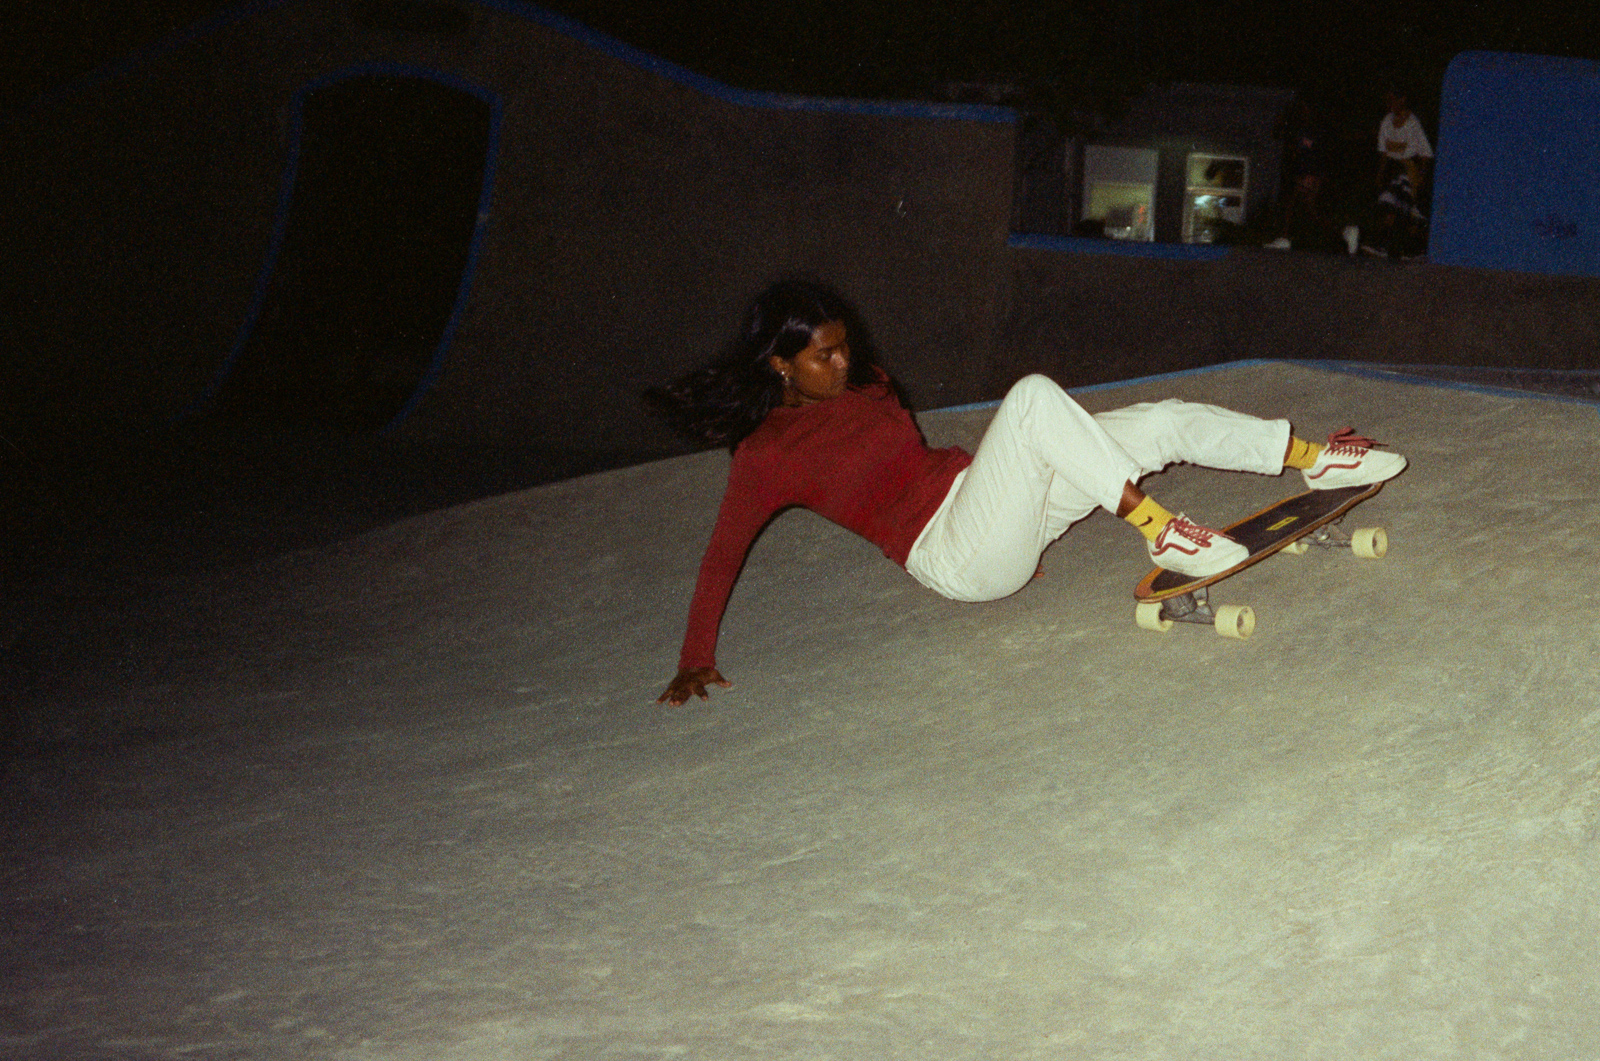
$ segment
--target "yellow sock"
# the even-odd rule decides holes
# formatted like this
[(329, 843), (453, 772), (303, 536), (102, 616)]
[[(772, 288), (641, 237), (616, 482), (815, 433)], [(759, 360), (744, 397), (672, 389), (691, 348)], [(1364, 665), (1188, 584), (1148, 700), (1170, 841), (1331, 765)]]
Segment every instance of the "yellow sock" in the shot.
[(1303, 440), (1296, 437), (1291, 437), (1290, 451), (1284, 462), (1286, 468), (1305, 470), (1313, 467), (1317, 459), (1326, 447), (1324, 445)]
[(1174, 515), (1148, 496), (1123, 518), (1137, 529), (1148, 541), (1153, 541), (1164, 527), (1173, 519)]

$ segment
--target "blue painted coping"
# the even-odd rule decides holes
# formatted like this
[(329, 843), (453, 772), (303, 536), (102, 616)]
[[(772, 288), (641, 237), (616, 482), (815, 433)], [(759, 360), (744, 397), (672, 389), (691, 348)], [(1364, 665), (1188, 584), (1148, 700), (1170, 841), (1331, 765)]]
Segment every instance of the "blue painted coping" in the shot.
[[(1500, 396), (1575, 404), (1591, 407), (1600, 415), (1600, 403), (1575, 397), (1443, 379), (1357, 362), (1330, 360), (1244, 359), (1235, 361), (1099, 384), (1068, 388), (1068, 394), (1084, 394), (1112, 390), (1138, 384), (1175, 379), (1226, 370), (1274, 364), (1285, 364), (1342, 373), (1375, 380)], [(960, 413), (992, 409), (1000, 404), (999, 399), (929, 410), (927, 412)]]
[(1008, 237), (1007, 245), (1012, 248), (1066, 253), (1089, 254), (1180, 261), (1216, 261), (1228, 257), (1231, 247), (1212, 244), (1179, 244), (1066, 236), (1015, 234)]
[(521, 0), (468, 0), (476, 5), (525, 18), (549, 28), (610, 56), (723, 101), (754, 108), (813, 111), (903, 118), (908, 117), (972, 121), (1012, 124), (1019, 120), (1017, 112), (1007, 107), (966, 104), (946, 104), (905, 101), (883, 101), (809, 97), (737, 89), (643, 51), (560, 14)]
[[(1403, 369), (1383, 367), (1361, 362), (1322, 360), (1286, 361), (1284, 363), (1339, 372), (1373, 380), (1515, 398), (1582, 405), (1592, 408), (1600, 415), (1600, 402), (1578, 397), (1432, 377), (1418, 372), (1408, 372)], [(1499, 366), (1441, 366), (1455, 368), (1494, 370)]]
[[(1015, 124), (1020, 120), (1016, 111), (1004, 106), (810, 97), (737, 89), (618, 40), (566, 16), (522, 0), (460, 0), (465, 3), (531, 21), (577, 41), (597, 51), (717, 99), (745, 107), (904, 118), (917, 118)], [(52, 90), (22, 110), (34, 109), (104, 83), (197, 39), (270, 10), (306, 0), (250, 0), (202, 20), (58, 90)]]

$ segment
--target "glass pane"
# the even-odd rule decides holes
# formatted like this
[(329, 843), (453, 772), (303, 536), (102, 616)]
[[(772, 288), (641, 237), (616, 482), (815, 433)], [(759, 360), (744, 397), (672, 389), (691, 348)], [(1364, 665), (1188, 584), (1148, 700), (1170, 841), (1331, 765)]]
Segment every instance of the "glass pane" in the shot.
[(1188, 159), (1188, 171), (1187, 182), (1190, 189), (1211, 188), (1244, 191), (1246, 184), (1247, 160), (1243, 158), (1197, 154), (1191, 154)]
[(1154, 188), (1153, 184), (1136, 184), (1116, 182), (1100, 182), (1091, 186), (1084, 210), (1086, 220), (1104, 222), (1104, 236), (1115, 239), (1148, 241), (1153, 238), (1152, 207)]
[(1083, 223), (1077, 230), (1116, 239), (1150, 241), (1154, 239), (1154, 213), (1159, 153), (1153, 149), (1090, 145), (1084, 151)]
[(1244, 224), (1244, 206), (1242, 196), (1191, 192), (1186, 199), (1184, 226), (1186, 243), (1209, 243), (1218, 242), (1225, 232)]

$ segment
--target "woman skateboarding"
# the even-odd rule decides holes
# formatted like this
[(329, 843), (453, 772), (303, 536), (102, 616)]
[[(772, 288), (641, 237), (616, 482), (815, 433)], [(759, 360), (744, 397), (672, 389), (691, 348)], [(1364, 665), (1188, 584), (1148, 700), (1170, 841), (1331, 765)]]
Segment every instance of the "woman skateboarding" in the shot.
[(1197, 578), (1224, 571), (1245, 558), (1246, 550), (1225, 535), (1170, 512), (1138, 488), (1143, 477), (1176, 462), (1269, 475), (1299, 468), (1313, 490), (1367, 484), (1393, 478), (1407, 462), (1346, 431), (1321, 444), (1295, 439), (1286, 420), (1264, 420), (1218, 407), (1172, 399), (1091, 415), (1047, 376), (1029, 375), (1016, 383), (1001, 402), (975, 454), (928, 447), (892, 380), (876, 363), (864, 328), (850, 306), (830, 288), (806, 281), (783, 281), (761, 292), (748, 311), (737, 338), (715, 362), (651, 393), (652, 402), (672, 424), (704, 444), (729, 446), (732, 458), (726, 491), (699, 571), (677, 673), (658, 701), (675, 706), (730, 683), (715, 666), (720, 620), (747, 552), (766, 523), (785, 507), (802, 506), (868, 539), (925, 586), (955, 601), (987, 601), (1007, 596), (1029, 583), (1048, 544), (1098, 507), (1114, 513), (1138, 530), (1155, 565)]

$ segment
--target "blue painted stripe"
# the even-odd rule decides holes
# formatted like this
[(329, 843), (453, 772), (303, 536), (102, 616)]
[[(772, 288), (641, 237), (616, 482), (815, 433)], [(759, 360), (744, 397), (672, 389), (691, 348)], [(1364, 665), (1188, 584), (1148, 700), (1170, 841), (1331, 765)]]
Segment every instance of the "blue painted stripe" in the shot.
[(1232, 249), (1226, 246), (1210, 244), (1180, 244), (1065, 236), (1026, 234), (1012, 234), (1007, 241), (1008, 246), (1017, 249), (1049, 251), (1059, 253), (1091, 254), (1180, 261), (1214, 261), (1226, 258)]
[(943, 407), (927, 410), (928, 413), (963, 413), (984, 410), (996, 407), (1000, 404), (998, 400), (985, 401), (955, 406)]
[(461, 320), (465, 314), (491, 215), (492, 196), (500, 153), (504, 108), (499, 94), (459, 78), (434, 72), (412, 76), (428, 76), (458, 90), (472, 94), (485, 101), (490, 107), (490, 123), (483, 165), (483, 173), (474, 226), (452, 309), (428, 366), (408, 401), (379, 433), (392, 433), (417, 407), (442, 375), (446, 360)]
[[(1600, 399), (1591, 399), (1568, 395), (1553, 394), (1527, 389), (1438, 378), (1419, 372), (1408, 372), (1403, 368), (1382, 367), (1360, 362), (1325, 360), (1309, 360), (1284, 362), (1314, 368), (1319, 368), (1374, 380), (1507, 397), (1529, 399), (1594, 407), (1600, 415)], [(1504, 370), (1497, 366), (1440, 366), (1468, 371), (1480, 370), (1491, 371)], [(1586, 372), (1573, 375), (1595, 375)], [(1528, 366), (1513, 366), (1514, 369)]]
[[(1247, 359), (1103, 383), (1065, 388), (1069, 394), (1086, 394), (1142, 384), (1210, 373), (1222, 370), (1252, 367), (1276, 363), (1295, 363), (1269, 359)], [(935, 409), (928, 412), (955, 413), (981, 410), (998, 406), (998, 399)]]
[(287, 228), (290, 206), (297, 179), (302, 149), (304, 117), (304, 94), (308, 90), (304, 88), (293, 96), (290, 119), (288, 155), (280, 183), (279, 192), (267, 250), (260, 267), (250, 301), (231, 345), (221, 364), (199, 396), (176, 415), (178, 420), (201, 414), (210, 408), (218, 396), (225, 381), (236, 365), (250, 336), (259, 321), (282, 248)]
[[(753, 108), (900, 118), (912, 118), (1014, 124), (1020, 119), (1013, 108), (988, 105), (814, 97), (738, 89), (635, 47), (563, 15), (523, 0), (464, 0), (473, 5), (530, 21), (566, 36), (597, 51), (727, 103)], [(60, 89), (52, 91), (9, 116), (18, 117), (29, 110), (51, 104), (125, 74), (188, 43), (256, 15), (303, 0), (251, 0), (206, 19)]]
[(1013, 124), (1019, 120), (1016, 110), (1005, 107), (980, 105), (810, 97), (735, 88), (604, 34), (568, 17), (522, 0), (471, 0), (480, 6), (523, 18), (560, 33), (602, 53), (725, 102), (753, 108), (806, 111), (901, 118), (923, 118)]
[[(1571, 396), (1550, 394), (1542, 392), (1449, 380), (1358, 362), (1330, 360), (1242, 359), (1217, 364), (1098, 384), (1066, 388), (1070, 394), (1086, 394), (1222, 371), (1278, 364), (1335, 372), (1378, 381), (1487, 394), (1496, 396), (1549, 401), (1593, 407), (1600, 416), (1600, 401)], [(999, 399), (928, 410), (929, 413), (964, 413), (998, 407)], [(1467, 372), (1479, 368), (1494, 370), (1494, 366), (1462, 366)]]
[(1140, 384), (1172, 380), (1240, 368), (1248, 368), (1277, 363), (1295, 363), (1274, 359), (1246, 359), (1150, 375), (1131, 379), (1071, 388), (1070, 393), (1092, 393)]

